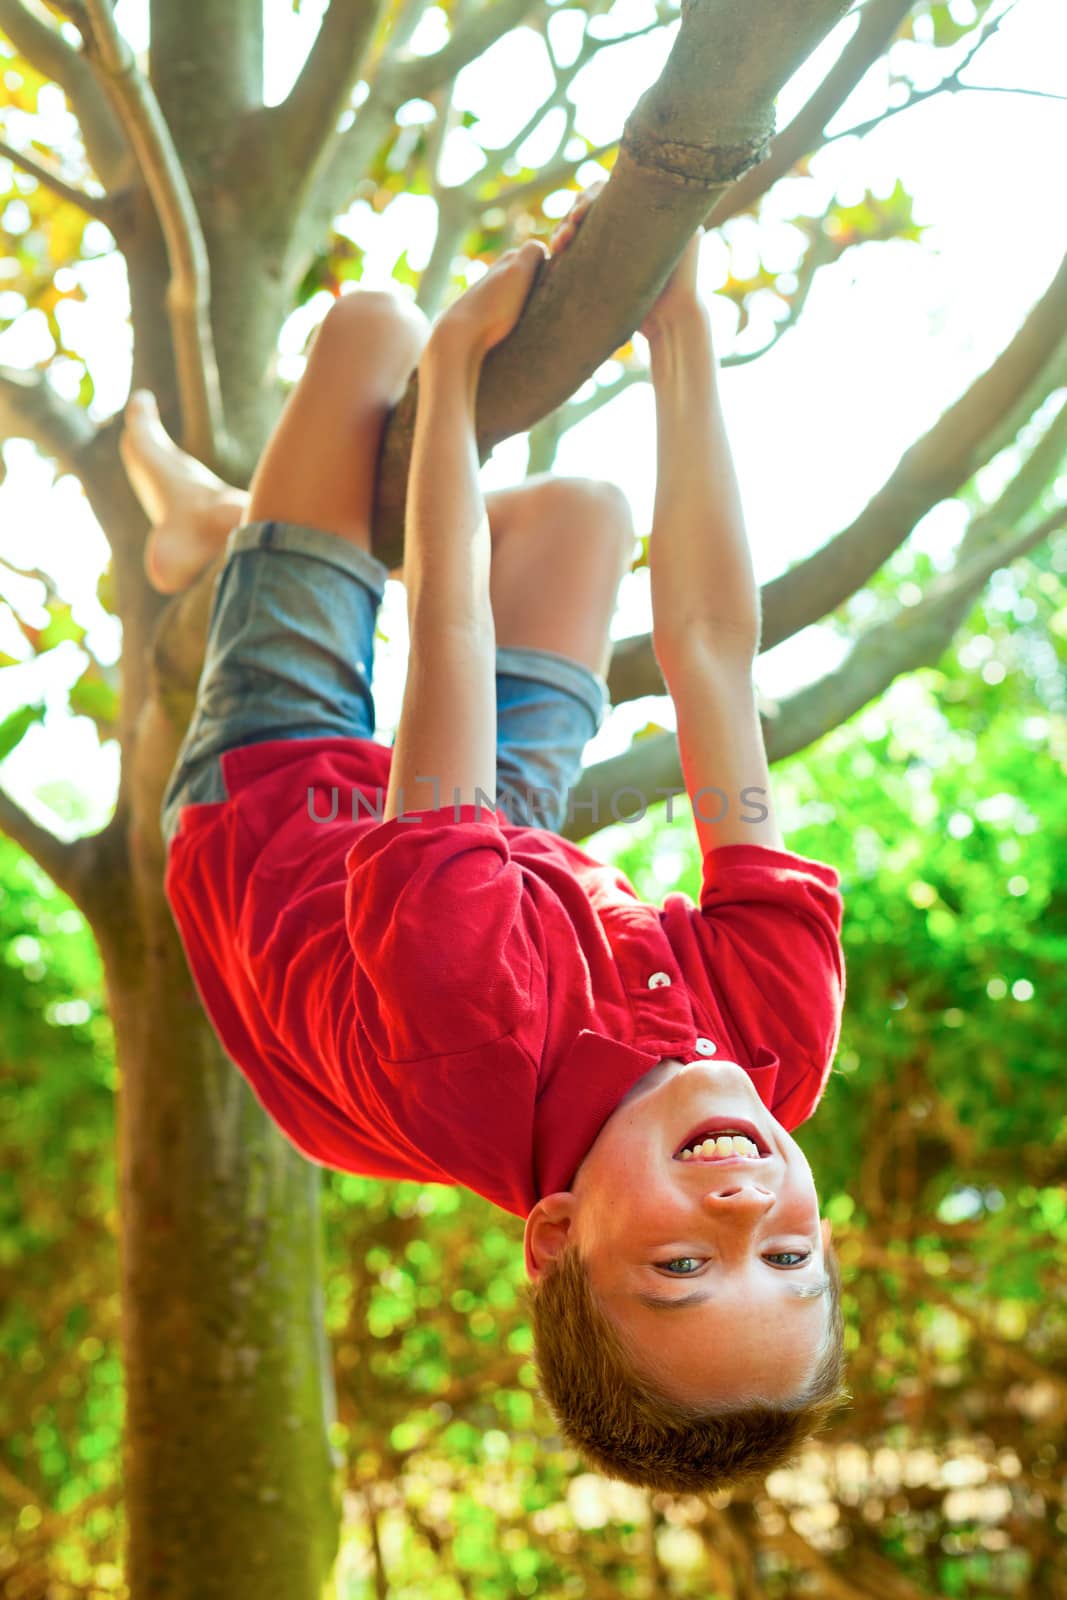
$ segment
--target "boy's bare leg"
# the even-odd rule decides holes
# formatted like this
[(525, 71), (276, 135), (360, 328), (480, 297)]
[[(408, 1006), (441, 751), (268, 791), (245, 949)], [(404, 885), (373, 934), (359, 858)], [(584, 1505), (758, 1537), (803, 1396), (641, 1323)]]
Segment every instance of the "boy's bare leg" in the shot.
[(257, 466), (250, 486), (247, 519), (288, 521), (326, 530), (369, 551), (377, 458), (385, 420), (406, 389), (430, 332), (429, 319), (412, 303), (389, 291), (360, 290), (338, 299), (317, 332), (304, 373), (289, 397)]
[(635, 537), (629, 503), (620, 489), (611, 482), (540, 474), (517, 486), (485, 497), (493, 535), (490, 587), (497, 645), (547, 650), (567, 657), (606, 677), (611, 654), (610, 627), (615, 610), (620, 579), (630, 569), (635, 553)]

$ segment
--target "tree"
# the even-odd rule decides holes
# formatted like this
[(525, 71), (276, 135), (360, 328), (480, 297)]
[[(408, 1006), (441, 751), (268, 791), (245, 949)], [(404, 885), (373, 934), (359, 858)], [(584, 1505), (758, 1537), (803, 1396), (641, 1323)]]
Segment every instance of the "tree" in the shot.
[[(756, 207), (770, 185), (813, 151), (852, 88), (912, 21), (907, 0), (867, 0), (837, 61), (795, 121), (772, 139), (775, 94), (849, 8), (847, 1), (691, 0), (661, 78), (636, 104), (617, 143), (574, 156), (567, 126), (556, 156), (537, 174), (508, 172), (527, 132), (566, 97), (577, 69), (613, 42), (588, 28), (576, 64), (554, 64), (556, 86), (531, 123), (458, 190), (439, 183), (438, 162), (456, 73), (516, 26), (547, 31), (548, 0), (509, 0), (452, 10), (448, 42), (429, 56), (407, 48), (424, 2), (331, 4), (289, 96), (276, 107), (263, 104), (261, 0), (211, 8), (204, 0), (152, 0), (148, 63), (137, 63), (105, 0), (0, 1), (0, 23), (30, 98), (45, 81), (59, 85), (80, 125), (89, 177), (76, 184), (21, 146), (0, 150), (34, 185), (13, 178), (46, 248), (20, 250), (20, 290), (43, 311), (64, 354), (56, 307), (66, 294), (58, 270), (80, 254), (85, 221), (105, 222), (128, 268), (134, 336), (134, 384), (154, 389), (171, 432), (221, 475), (245, 485), (282, 399), (268, 375), (280, 324), (308, 286), (359, 273), (331, 224), (365, 180), (382, 206), (402, 187), (429, 189), (439, 205), (438, 237), (418, 297), (433, 312), (447, 292), (455, 253), (490, 254), (593, 154), (612, 170), (608, 186), (571, 250), (543, 271), (519, 327), (487, 360), (477, 407), (480, 449), (531, 428), (531, 468), (549, 465), (557, 441), (590, 404), (568, 399), (631, 336), (697, 224)], [(117, 458), (118, 419), (95, 425), (80, 402), (65, 401), (43, 371), (0, 369), (0, 436), (25, 436), (79, 479), (112, 548), (111, 588), (125, 643), (118, 685), (90, 662), (74, 701), (120, 742), (124, 764), (114, 816), (100, 833), (64, 844), (3, 796), (0, 822), (84, 912), (99, 943), (121, 1074), (119, 1134), (127, 1417), (126, 1459), (130, 1586), (135, 1596), (320, 1595), (326, 1585), (336, 1543), (337, 1493), (328, 1434), (332, 1383), (322, 1331), (316, 1172), (279, 1138), (223, 1055), (199, 1008), (163, 895), (158, 802), (195, 693), (214, 569), (172, 602), (147, 587), (140, 562), (146, 528)], [(842, 608), (906, 540), (919, 517), (1015, 438), (1064, 379), (1067, 269), (1062, 269), (999, 359), (909, 452), (861, 516), (765, 591), (765, 647)], [(938, 658), (991, 573), (1035, 546), (1067, 518), (1044, 498), (1067, 445), (1067, 406), (1046, 418), (1019, 471), (992, 511), (975, 514), (952, 571), (930, 580), (920, 604), (897, 605), (888, 593), (842, 669), (783, 703), (766, 727), (773, 758), (814, 741), (904, 672)], [(784, 325), (799, 316), (815, 273), (854, 243), (914, 231), (906, 194), (818, 218)], [(375, 519), (375, 550), (395, 562), (417, 390), (414, 381), (387, 426)], [(586, 777), (588, 790), (670, 784), (677, 770), (673, 741), (652, 737)], [(647, 638), (618, 651), (611, 681), (617, 702), (660, 686)], [(435, 109), (429, 131), (410, 147), (395, 113), (416, 97)], [(941, 88), (959, 88), (961, 70), (999, 23), (982, 4), (972, 47)], [(53, 598), (51, 625), (30, 640), (40, 650), (78, 631)], [(944, 39), (967, 34), (943, 6), (923, 4)], [(629, 357), (621, 378), (596, 394), (600, 405), (639, 375)], [(31, 708), (4, 727), (9, 749), (34, 716)], [(732, 286), (743, 310), (762, 282)]]

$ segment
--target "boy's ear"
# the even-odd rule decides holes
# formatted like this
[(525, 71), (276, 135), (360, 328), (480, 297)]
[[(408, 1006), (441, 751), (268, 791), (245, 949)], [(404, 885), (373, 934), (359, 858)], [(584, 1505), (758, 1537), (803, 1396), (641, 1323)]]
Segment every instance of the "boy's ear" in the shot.
[(524, 1247), (527, 1276), (532, 1280), (538, 1279), (543, 1273), (547, 1264), (565, 1245), (577, 1205), (576, 1197), (569, 1191), (560, 1191), (544, 1197), (536, 1203), (526, 1220), (524, 1235)]
[(831, 1221), (827, 1218), (821, 1218), (820, 1227), (824, 1251), (829, 1250), (831, 1242), (832, 1232), (832, 1226)]

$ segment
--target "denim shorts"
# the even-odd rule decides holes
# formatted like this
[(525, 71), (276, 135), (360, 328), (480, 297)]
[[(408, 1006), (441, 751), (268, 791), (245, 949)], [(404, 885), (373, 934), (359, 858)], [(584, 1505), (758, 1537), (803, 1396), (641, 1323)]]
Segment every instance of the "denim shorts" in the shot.
[[(194, 712), (163, 796), (160, 821), (166, 846), (170, 846), (183, 805), (227, 800), (219, 757), (229, 750), (268, 740), (330, 737), (372, 739), (375, 729), (372, 675), (376, 623), (388, 569), (370, 553), (328, 532), (288, 522), (259, 520), (233, 529), (214, 589), (206, 649)], [(580, 773), (584, 747), (602, 725), (609, 704), (605, 679), (570, 658), (543, 650), (502, 647), (496, 653), (497, 743), (497, 805), (511, 823), (557, 831), (566, 817), (570, 789)]]

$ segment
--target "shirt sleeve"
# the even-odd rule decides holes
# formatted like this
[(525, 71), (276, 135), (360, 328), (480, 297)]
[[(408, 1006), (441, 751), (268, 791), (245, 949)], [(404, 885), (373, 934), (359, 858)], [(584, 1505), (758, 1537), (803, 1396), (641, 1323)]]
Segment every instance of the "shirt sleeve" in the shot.
[(532, 1043), (543, 985), (544, 966), (520, 867), (514, 862), (496, 813), (472, 805), (409, 813), (367, 830), (347, 854), (346, 926), (356, 965), (355, 996), (360, 1022), (377, 1054), (386, 1062), (416, 1062), (478, 1049), (522, 1032), (524, 1044)]
[(838, 1043), (845, 988), (844, 958), (840, 937), (843, 909), (837, 870), (825, 864), (767, 846), (725, 845), (705, 854), (699, 909), (691, 913), (717, 1003), (745, 1049), (752, 1055), (762, 1044), (780, 1058), (773, 1113), (789, 1129), (797, 1126), (813, 1113), (823, 1091)]

